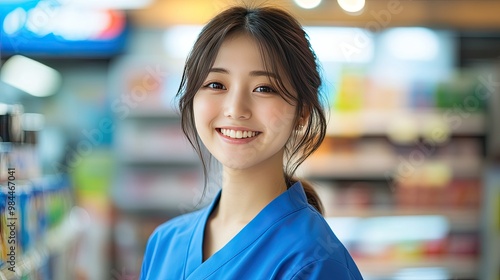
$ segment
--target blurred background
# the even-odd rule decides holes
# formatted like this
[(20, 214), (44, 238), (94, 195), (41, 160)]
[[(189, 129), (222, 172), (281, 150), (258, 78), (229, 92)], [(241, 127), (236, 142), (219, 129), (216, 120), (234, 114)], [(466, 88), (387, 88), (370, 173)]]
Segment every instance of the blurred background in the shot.
[[(0, 5), (0, 194), (1, 279), (137, 279), (147, 238), (156, 226), (175, 216), (203, 206), (214, 195), (217, 185), (209, 186), (204, 199), (201, 166), (181, 132), (174, 97), (181, 77), (184, 60), (203, 24), (225, 7), (244, 2), (227, 0), (1, 0)], [(265, 2), (287, 8), (304, 25), (321, 64), (323, 78), (322, 93), (329, 111), (328, 135), (321, 147), (297, 172), (314, 183), (325, 206), (327, 221), (354, 257), (365, 279), (473, 279), (500, 280), (500, 16), (500, 0), (436, 0), (432, 1), (376, 0), (281, 0)], [(14, 227), (8, 227), (10, 220), (17, 221)]]

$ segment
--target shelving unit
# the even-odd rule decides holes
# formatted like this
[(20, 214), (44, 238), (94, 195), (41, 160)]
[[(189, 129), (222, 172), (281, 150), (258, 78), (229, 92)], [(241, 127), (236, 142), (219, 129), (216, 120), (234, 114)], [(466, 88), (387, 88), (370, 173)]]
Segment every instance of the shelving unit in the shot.
[(43, 129), (43, 118), (42, 114), (25, 113), (23, 104), (6, 104), (0, 103), (1, 110), (0, 115), (0, 244), (0, 279), (21, 279), (60, 280), (74, 277), (74, 271), (67, 261), (77, 248), (76, 243), (81, 225), (76, 211), (74, 211), (73, 186), (67, 173), (43, 174), (42, 169), (42, 164), (39, 158), (39, 145), (38, 141), (39, 131)]
[[(400, 261), (394, 260), (387, 261), (381, 260), (358, 260), (357, 264), (362, 271), (369, 271), (372, 277), (379, 277), (383, 279), (388, 275), (404, 275), (405, 270), (415, 272), (415, 269), (425, 268), (428, 270), (436, 269), (443, 270), (443, 276), (455, 279), (474, 279), (477, 277), (479, 270), (478, 262), (476, 258), (459, 257), (451, 257), (445, 259), (439, 258), (433, 259)], [(446, 271), (451, 272), (452, 276), (450, 277)], [(424, 274), (426, 270), (422, 270)]]
[(483, 209), (483, 215), (481, 221), (483, 228), (482, 236), (483, 240), (482, 249), (485, 252), (482, 259), (483, 263), (481, 267), (482, 271), (481, 276), (485, 279), (492, 279), (496, 280), (500, 279), (500, 174), (500, 166), (489, 167), (486, 173), (486, 179)]
[[(63, 254), (68, 250), (75, 247), (78, 240), (78, 236), (82, 231), (82, 224), (74, 214), (71, 218), (67, 217), (56, 227), (48, 231), (43, 241), (35, 246), (35, 248), (21, 257), (20, 260), (16, 261), (15, 272), (13, 272), (5, 265), (0, 268), (0, 279), (5, 280), (18, 279), (24, 276), (28, 276), (32, 272), (40, 270), (43, 266), (48, 264), (50, 258), (56, 256)], [(65, 277), (60, 275), (58, 276), (51, 279), (62, 279)]]
[[(404, 111), (377, 111), (335, 112), (331, 114), (327, 137), (317, 153), (307, 160), (301, 168), (300, 173), (317, 185), (317, 189), (325, 205), (327, 219), (352, 219), (351, 223), (358, 223), (359, 231), (365, 231), (364, 224), (369, 224), (374, 219), (400, 217), (408, 219), (414, 217), (441, 217), (445, 220), (448, 234), (433, 241), (406, 241), (396, 240), (382, 250), (377, 258), (357, 247), (383, 246), (379, 244), (370, 245), (361, 239), (345, 241), (366, 279), (392, 279), (409, 270), (414, 276), (433, 268), (435, 273), (443, 273), (443, 279), (478, 279), (480, 270), (480, 249), (478, 243), (481, 211), (478, 201), (480, 194), (482, 172), (484, 165), (482, 144), (485, 136), (487, 121), (484, 113), (472, 114), (466, 118), (460, 118), (460, 124), (452, 129), (446, 129), (447, 124), (442, 120), (446, 110), (428, 110)], [(415, 139), (401, 144), (393, 142), (391, 131), (399, 122), (405, 123), (408, 134), (414, 133)], [(446, 141), (426, 147), (419, 147), (426, 139), (426, 133), (434, 128), (446, 132)], [(441, 248), (437, 256), (426, 255), (425, 248), (437, 242)], [(458, 250), (456, 245), (463, 241), (468, 243), (468, 252), (452, 253), (445, 250)], [(340, 239), (345, 226), (332, 224), (332, 230), (340, 232)], [(465, 200), (463, 196), (472, 196), (477, 199)], [(468, 194), (449, 195), (453, 192), (464, 192)], [(403, 255), (395, 256), (397, 251), (404, 251)], [(459, 115), (447, 115), (451, 118), (459, 118)], [(426, 231), (424, 224), (419, 230)], [(415, 153), (420, 153), (421, 157), (416, 157)]]
[[(84, 226), (82, 212), (74, 208), (71, 196), (71, 186), (67, 174), (57, 174), (29, 180), (16, 181), (16, 188), (17, 198), (15, 206), (17, 210), (15, 234), (9, 233), (15, 242), (1, 245), (10, 247), (13, 243), (16, 249), (14, 253), (15, 258), (14, 263), (4, 262), (0, 269), (0, 279), (44, 279), (63, 280), (74, 275), (73, 265), (68, 261), (74, 256), (81, 232)], [(2, 212), (2, 225), (11, 213)], [(3, 242), (7, 242), (5, 233), (2, 227)], [(2, 192), (6, 185), (1, 184)], [(7, 252), (2, 252), (3, 258)], [(2, 195), (2, 199), (7, 197)]]
[[(473, 108), (463, 109), (464, 101), (473, 98), (475, 86), (471, 78), (479, 74), (463, 70), (448, 81), (440, 81), (426, 91), (406, 80), (405, 86), (387, 89), (384, 84), (373, 84), (369, 65), (363, 70), (340, 72), (330, 111), (326, 138), (315, 154), (306, 160), (299, 170), (299, 175), (313, 182), (324, 204), (327, 220), (351, 253), (365, 278), (370, 280), (391, 279), (480, 279), (482, 259), (481, 221), (484, 184), (483, 171), (486, 165), (485, 156), (485, 141), (490, 123), (486, 105), (479, 102)], [(408, 220), (415, 221), (413, 225), (406, 224)], [(411, 235), (407, 227), (412, 229)]]
[[(487, 279), (500, 280), (500, 87), (494, 87), (489, 104), (489, 114), (490, 120), (488, 132), (487, 166), (484, 171), (484, 183), (485, 189), (483, 194), (482, 213), (480, 222), (482, 226), (482, 251), (484, 252), (482, 256), (481, 275), (482, 279)], [(500, 72), (500, 60), (497, 58), (495, 66), (495, 73), (497, 77)]]
[[(179, 82), (176, 75), (179, 69), (175, 69), (175, 63), (166, 64), (168, 60), (164, 57), (144, 56), (124, 56), (111, 69), (111, 85), (117, 101), (126, 98), (137, 101), (117, 114), (115, 155), (117, 160), (117, 174), (112, 191), (112, 203), (114, 208), (113, 227), (116, 236), (114, 247), (114, 267), (118, 270), (124, 267), (133, 275), (139, 274), (143, 251), (147, 239), (155, 227), (171, 218), (183, 213), (194, 210), (205, 205), (201, 202), (203, 182), (201, 167), (197, 156), (182, 133), (179, 115), (174, 111), (172, 102)], [(136, 238), (122, 238), (123, 232)], [(133, 96), (140, 91), (141, 97)], [(142, 84), (146, 79), (148, 84)]]

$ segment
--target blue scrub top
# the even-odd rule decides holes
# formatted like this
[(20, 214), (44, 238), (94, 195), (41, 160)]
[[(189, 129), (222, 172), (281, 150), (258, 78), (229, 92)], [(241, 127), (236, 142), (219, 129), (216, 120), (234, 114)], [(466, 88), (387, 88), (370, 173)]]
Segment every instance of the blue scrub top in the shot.
[(271, 202), (232, 239), (222, 248), (203, 263), (203, 242), (205, 225), (210, 214), (219, 201), (220, 191), (209, 207), (177, 217), (159, 226), (149, 238), (143, 261), (140, 279), (149, 280), (171, 279), (175, 280), (228, 279), (248, 280), (265, 279), (310, 279), (363, 280), (359, 270), (348, 252), (335, 235), (322, 216), (309, 204), (301, 183), (297, 182), (285, 192)]

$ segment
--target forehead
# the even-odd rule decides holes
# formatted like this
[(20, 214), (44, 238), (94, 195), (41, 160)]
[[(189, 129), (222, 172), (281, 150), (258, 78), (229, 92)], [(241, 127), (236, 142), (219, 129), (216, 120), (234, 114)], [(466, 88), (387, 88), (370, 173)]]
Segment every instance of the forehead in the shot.
[(273, 78), (285, 84), (288, 84), (288, 72), (283, 68), (278, 56), (272, 47), (264, 43), (259, 42), (257, 38), (245, 33), (236, 33), (225, 38), (217, 54), (216, 58), (212, 67), (217, 68), (221, 67), (230, 70), (230, 68), (252, 71), (266, 71), (273, 74)]
[(253, 70), (260, 70), (264, 69), (264, 60), (261, 54), (259, 45), (255, 39), (249, 35), (245, 34), (235, 34), (225, 39), (218, 51), (214, 64), (214, 67), (224, 66), (225, 67), (237, 67), (237, 66), (249, 68), (259, 68)]

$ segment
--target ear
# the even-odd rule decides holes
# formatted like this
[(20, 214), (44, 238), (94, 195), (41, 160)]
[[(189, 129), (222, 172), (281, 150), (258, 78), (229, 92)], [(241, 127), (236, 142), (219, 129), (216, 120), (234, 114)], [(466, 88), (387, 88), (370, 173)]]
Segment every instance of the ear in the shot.
[(299, 116), (297, 120), (296, 126), (296, 130), (300, 131), (308, 124), (310, 115), (310, 111), (306, 108), (304, 108), (302, 113)]
[(310, 111), (308, 107), (304, 107), (303, 110), (300, 115), (297, 121), (297, 125), (306, 126), (308, 124), (310, 115)]

